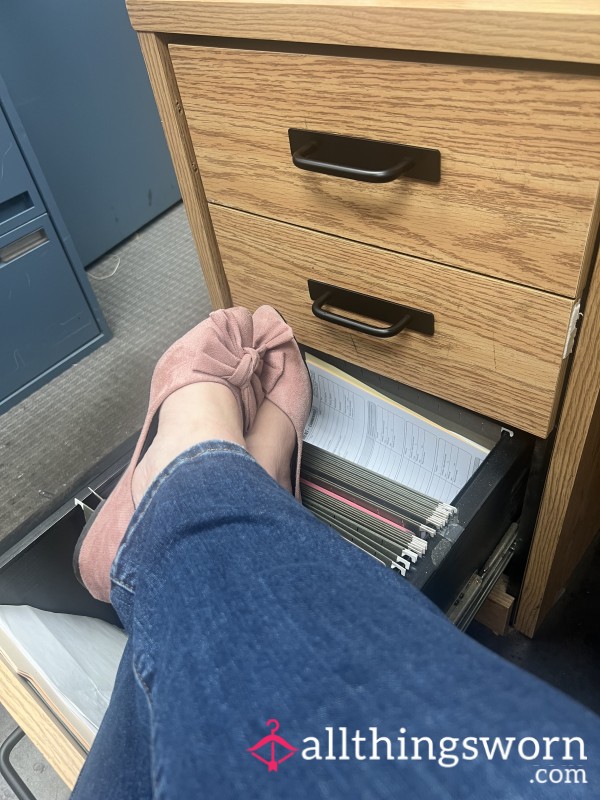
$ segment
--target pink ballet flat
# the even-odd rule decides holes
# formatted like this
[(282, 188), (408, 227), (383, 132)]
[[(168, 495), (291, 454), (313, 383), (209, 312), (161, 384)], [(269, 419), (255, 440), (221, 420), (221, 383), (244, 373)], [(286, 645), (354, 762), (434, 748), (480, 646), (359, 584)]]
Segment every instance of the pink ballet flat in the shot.
[(277, 370), (266, 369), (266, 364), (258, 373), (260, 377), (265, 397), (283, 411), (293, 424), (297, 439), (292, 468), (293, 489), (296, 498), (301, 502), (300, 485), (300, 472), (304, 429), (309, 416), (312, 404), (312, 386), (309, 373), (291, 328), (274, 308), (265, 305), (258, 308), (254, 313), (254, 346), (258, 349), (262, 349), (268, 341), (270, 363), (279, 365)]
[(110, 590), (110, 568), (135, 509), (131, 487), (134, 470), (150, 444), (156, 429), (157, 413), (165, 399), (176, 390), (193, 383), (212, 382), (227, 385), (235, 396), (242, 416), (244, 433), (251, 427), (264, 394), (257, 372), (262, 370), (263, 357), (268, 358), (269, 336), (262, 339), (260, 348), (254, 345), (253, 317), (246, 308), (238, 307), (213, 311), (209, 317), (173, 344), (157, 363), (152, 379), (148, 412), (130, 464), (112, 493), (98, 508), (86, 525), (77, 543), (74, 556), (74, 566), (77, 577), (96, 599), (109, 602)]

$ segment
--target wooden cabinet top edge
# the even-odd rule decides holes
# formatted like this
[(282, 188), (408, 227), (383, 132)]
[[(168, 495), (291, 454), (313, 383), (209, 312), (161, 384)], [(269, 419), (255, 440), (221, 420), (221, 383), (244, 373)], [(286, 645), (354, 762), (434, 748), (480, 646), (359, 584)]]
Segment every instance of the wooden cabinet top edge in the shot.
[(127, 0), (128, 13), (135, 30), (156, 33), (250, 39), (436, 52), (600, 64), (600, 3), (594, 0), (530, 0), (525, 11), (520, 0), (395, 0), (259, 0)]

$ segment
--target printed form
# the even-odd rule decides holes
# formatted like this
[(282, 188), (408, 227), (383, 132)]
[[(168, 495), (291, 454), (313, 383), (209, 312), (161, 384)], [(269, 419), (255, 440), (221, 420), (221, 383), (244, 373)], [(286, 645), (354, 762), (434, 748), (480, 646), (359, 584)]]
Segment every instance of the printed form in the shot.
[(332, 366), (307, 353), (306, 359), (313, 386), (313, 406), (304, 434), (305, 441), (442, 502), (450, 503), (488, 454), (489, 450), (420, 416)]

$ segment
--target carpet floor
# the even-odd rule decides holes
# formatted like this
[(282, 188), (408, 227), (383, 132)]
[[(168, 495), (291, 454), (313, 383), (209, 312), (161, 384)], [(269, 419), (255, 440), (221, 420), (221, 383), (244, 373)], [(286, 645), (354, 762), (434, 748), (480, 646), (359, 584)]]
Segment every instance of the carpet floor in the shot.
[(208, 295), (183, 207), (180, 203), (90, 267), (87, 274), (113, 334), (112, 339), (0, 417), (0, 552), (6, 542), (31, 528), (76, 491), (99, 462), (139, 430), (144, 419), (151, 375), (156, 361), (169, 345), (211, 312)]

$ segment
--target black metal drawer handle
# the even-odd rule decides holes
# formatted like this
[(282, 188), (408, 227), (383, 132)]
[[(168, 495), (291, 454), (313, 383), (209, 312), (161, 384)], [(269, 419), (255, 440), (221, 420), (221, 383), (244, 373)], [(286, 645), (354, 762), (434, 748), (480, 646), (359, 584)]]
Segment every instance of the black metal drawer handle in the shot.
[(312, 303), (312, 313), (317, 317), (323, 320), (363, 333), (373, 336), (383, 338), (388, 338), (396, 335), (406, 328), (411, 318), (409, 313), (403, 314), (400, 319), (388, 327), (382, 328), (368, 324), (324, 310), (323, 306), (327, 304), (331, 304), (335, 297), (334, 291), (328, 291)]
[[(427, 335), (434, 335), (434, 317), (431, 313), (376, 298), (349, 290), (315, 281), (309, 279), (308, 284), (310, 296), (313, 301), (312, 312), (319, 319), (362, 333), (379, 338), (391, 338), (406, 329), (414, 330)], [(324, 309), (324, 305), (332, 305), (340, 309), (389, 323), (387, 327), (380, 327), (359, 321)]]
[(334, 134), (298, 129), (289, 129), (288, 133), (293, 164), (298, 168), (319, 173), (363, 182), (378, 183), (390, 182), (402, 176), (413, 179), (434, 182), (440, 182), (440, 152), (435, 150)]
[(409, 157), (404, 157), (397, 163), (384, 169), (364, 169), (346, 165), (329, 163), (315, 158), (308, 158), (309, 155), (318, 149), (318, 142), (311, 142), (299, 148), (292, 156), (295, 166), (307, 170), (365, 182), (380, 183), (390, 182), (404, 174), (414, 165), (414, 160)]

